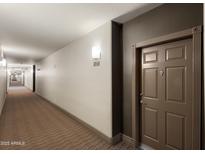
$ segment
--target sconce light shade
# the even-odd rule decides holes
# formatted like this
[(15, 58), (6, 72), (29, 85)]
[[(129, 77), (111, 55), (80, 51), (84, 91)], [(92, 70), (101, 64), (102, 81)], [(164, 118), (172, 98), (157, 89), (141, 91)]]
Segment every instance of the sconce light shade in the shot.
[(99, 46), (96, 46), (92, 47), (92, 58), (95, 59), (100, 59), (101, 57), (101, 48)]
[(6, 59), (2, 58), (2, 60), (0, 60), (0, 66), (6, 66), (6, 62), (7, 64)]

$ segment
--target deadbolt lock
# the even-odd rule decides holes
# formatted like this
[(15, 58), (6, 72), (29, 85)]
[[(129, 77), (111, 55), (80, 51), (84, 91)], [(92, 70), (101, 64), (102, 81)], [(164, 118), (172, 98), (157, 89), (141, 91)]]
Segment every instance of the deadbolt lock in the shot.
[(164, 71), (162, 70), (160, 70), (160, 75), (163, 76), (164, 75)]

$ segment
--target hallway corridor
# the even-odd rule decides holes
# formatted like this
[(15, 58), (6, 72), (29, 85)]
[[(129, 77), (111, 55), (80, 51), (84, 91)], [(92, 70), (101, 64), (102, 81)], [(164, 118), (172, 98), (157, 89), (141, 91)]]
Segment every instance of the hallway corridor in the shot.
[(58, 109), (35, 94), (23, 87), (16, 87), (9, 89), (5, 105), (3, 109), (2, 115), (0, 118), (0, 149), (132, 149), (132, 146), (126, 144), (122, 142), (114, 146), (112, 146), (107, 143), (87, 128), (82, 125), (73, 119), (69, 117), (64, 113)]

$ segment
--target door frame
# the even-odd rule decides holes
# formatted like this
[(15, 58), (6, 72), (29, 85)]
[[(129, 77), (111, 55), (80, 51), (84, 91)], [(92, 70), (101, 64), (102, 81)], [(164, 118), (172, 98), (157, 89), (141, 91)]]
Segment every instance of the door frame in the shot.
[(202, 82), (202, 47), (202, 41), (201, 43), (202, 37), (202, 26), (196, 26), (185, 30), (158, 37), (145, 41), (137, 43), (136, 43), (131, 46), (133, 55), (132, 74), (132, 137), (135, 141), (135, 147), (139, 147), (140, 145), (140, 129), (141, 125), (140, 118), (140, 92), (141, 86), (140, 82), (141, 78), (140, 74), (141, 68), (141, 49), (145, 47), (167, 43), (174, 41), (176, 41), (188, 38), (192, 38), (193, 46), (193, 53), (194, 55), (192, 61), (193, 59), (193, 80), (192, 84), (194, 89), (192, 93), (193, 99), (195, 103), (193, 103), (193, 132), (192, 149), (201, 149), (202, 141), (201, 135), (203, 130), (201, 129), (202, 125), (202, 121), (201, 120), (203, 119), (201, 110), (202, 108)]
[(33, 65), (32, 71), (33, 69), (32, 73), (33, 72), (32, 76), (33, 74), (33, 87), (32, 91), (35, 92), (36, 88), (35, 89), (36, 86), (36, 82), (35, 84), (36, 80), (36, 65)]

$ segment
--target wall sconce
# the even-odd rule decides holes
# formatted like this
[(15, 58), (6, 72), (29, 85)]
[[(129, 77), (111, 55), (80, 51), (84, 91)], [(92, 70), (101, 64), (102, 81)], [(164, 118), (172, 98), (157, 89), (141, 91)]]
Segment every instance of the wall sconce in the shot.
[(6, 66), (6, 58), (5, 60), (4, 58), (0, 60), (0, 66)]
[(6, 59), (4, 57), (2, 46), (0, 44), (0, 66), (6, 66)]
[(100, 46), (93, 46), (92, 49), (92, 59), (94, 60), (93, 65), (95, 67), (100, 66), (101, 53), (101, 49)]
[(92, 49), (92, 59), (99, 60), (101, 57), (101, 48), (98, 46), (93, 46)]

